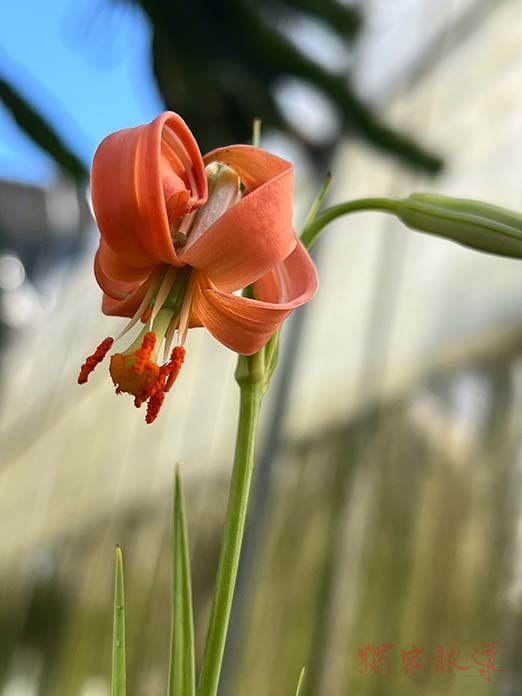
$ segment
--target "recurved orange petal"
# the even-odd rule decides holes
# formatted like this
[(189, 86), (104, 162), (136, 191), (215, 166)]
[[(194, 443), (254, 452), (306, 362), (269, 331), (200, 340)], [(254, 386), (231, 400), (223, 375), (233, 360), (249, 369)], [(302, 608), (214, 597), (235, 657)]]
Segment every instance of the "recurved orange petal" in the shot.
[(140, 306), (150, 286), (149, 282), (145, 282), (122, 298), (116, 298), (104, 291), (102, 302), (102, 310), (104, 314), (112, 316), (125, 317), (132, 318)]
[(221, 162), (235, 171), (246, 188), (244, 197), (220, 216), (213, 224), (193, 238), (189, 235), (187, 244), (179, 253), (180, 260), (204, 272), (217, 288), (227, 291), (237, 290), (254, 282), (287, 257), (297, 244), (292, 224), (292, 204), (293, 182), (292, 164), (259, 148), (243, 145), (217, 149), (204, 157), (205, 164)]
[(169, 216), (174, 217), (182, 215), (202, 205), (207, 197), (207, 183), (203, 161), (197, 144), (185, 122), (175, 113), (165, 112), (149, 124), (123, 130), (110, 135), (102, 141), (95, 155), (91, 173), (91, 183), (93, 206), (103, 242), (112, 254), (105, 250), (98, 259), (103, 271), (112, 278), (127, 281), (144, 275), (154, 264), (165, 263), (182, 266), (172, 242)]
[(264, 346), (280, 325), (293, 310), (309, 301), (316, 291), (318, 283), (315, 267), (304, 247), (299, 241), (293, 252), (254, 285), (256, 300), (238, 296), (218, 289), (208, 279), (201, 275), (196, 291), (193, 307), (194, 323), (199, 322), (219, 341), (233, 351), (249, 356)]

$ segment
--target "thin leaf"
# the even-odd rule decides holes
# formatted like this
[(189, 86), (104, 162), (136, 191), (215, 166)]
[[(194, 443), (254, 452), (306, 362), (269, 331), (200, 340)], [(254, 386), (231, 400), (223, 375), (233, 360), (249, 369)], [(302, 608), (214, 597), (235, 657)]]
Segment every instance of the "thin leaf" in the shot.
[(120, 547), (116, 547), (115, 570), (114, 614), (113, 631), (112, 672), (112, 677), (111, 696), (125, 696), (126, 692), (126, 666), (125, 643), (125, 605), (123, 555)]
[(301, 696), (303, 684), (304, 684), (305, 671), (305, 667), (303, 667), (301, 671), (298, 683), (296, 692), (296, 696)]
[(177, 469), (175, 480), (174, 513), (174, 538), (172, 609), (171, 626), (171, 650), (169, 672), (169, 696), (195, 696), (195, 661), (194, 634), (190, 566), (184, 505), (180, 476)]
[(320, 189), (316, 197), (313, 202), (309, 212), (303, 225), (303, 229), (305, 229), (315, 221), (322, 207), (327, 196), (333, 180), (331, 172), (328, 172)]

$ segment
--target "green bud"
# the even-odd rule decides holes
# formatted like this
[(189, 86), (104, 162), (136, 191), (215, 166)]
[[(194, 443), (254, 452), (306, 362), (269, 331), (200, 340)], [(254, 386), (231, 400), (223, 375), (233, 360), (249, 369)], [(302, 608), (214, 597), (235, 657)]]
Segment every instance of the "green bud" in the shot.
[(412, 229), (452, 240), (465, 246), (487, 253), (514, 258), (522, 258), (522, 215), (504, 208), (475, 200), (454, 198), (432, 194), (417, 193), (396, 202), (394, 212), (405, 225)]

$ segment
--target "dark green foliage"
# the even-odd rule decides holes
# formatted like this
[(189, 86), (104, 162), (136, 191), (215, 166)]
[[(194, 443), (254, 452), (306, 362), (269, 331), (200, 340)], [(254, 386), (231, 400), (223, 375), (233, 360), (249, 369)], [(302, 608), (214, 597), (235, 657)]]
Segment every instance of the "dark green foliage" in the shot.
[(66, 172), (79, 181), (87, 177), (87, 170), (81, 161), (64, 143), (51, 124), (39, 113), (37, 109), (24, 99), (14, 86), (0, 76), (0, 100), (11, 114), (13, 118), (27, 135), (39, 146)]
[[(441, 160), (425, 150), (409, 138), (396, 132), (385, 124), (358, 98), (344, 75), (331, 73), (297, 49), (268, 20), (263, 11), (270, 4), (266, 2), (251, 3), (247, 0), (226, 0), (210, 3), (200, 0), (187, 3), (182, 0), (140, 0), (141, 4), (153, 26), (153, 66), (157, 82), (167, 107), (181, 113), (190, 124), (204, 151), (223, 143), (246, 140), (250, 137), (252, 117), (261, 116), (264, 125), (291, 132), (291, 127), (283, 118), (273, 97), (273, 87), (277, 80), (286, 76), (300, 78), (318, 89), (334, 103), (343, 118), (343, 132), (363, 138), (384, 151), (397, 156), (408, 164), (433, 172), (440, 170)], [(313, 0), (287, 0), (284, 5), (305, 10), (328, 23), (340, 39), (353, 38), (359, 24), (358, 16), (353, 9), (347, 8), (331, 0), (319, 4)], [(322, 162), (335, 145), (335, 141), (319, 147), (295, 133), (291, 133), (303, 141), (310, 153)], [(284, 8), (282, 3), (271, 7)]]
[[(301, 142), (317, 165), (324, 169), (342, 134), (348, 134), (362, 138), (383, 151), (398, 157), (406, 164), (434, 173), (441, 169), (441, 160), (408, 137), (390, 128), (357, 95), (345, 75), (330, 72), (296, 48), (278, 29), (278, 18), (297, 12), (304, 13), (322, 21), (336, 37), (346, 42), (353, 42), (361, 26), (360, 12), (333, 0), (283, 0), (276, 2), (241, 0), (191, 0), (126, 0), (142, 7), (152, 24), (153, 36), (151, 55), (154, 74), (166, 107), (182, 114), (194, 132), (204, 152), (223, 144), (250, 140), (252, 118), (259, 116), (265, 125), (287, 132)], [(318, 144), (309, 140), (285, 120), (274, 97), (274, 85), (284, 77), (299, 78), (317, 89), (331, 101), (341, 116), (342, 131), (329, 142)], [(13, 84), (0, 77), (0, 99), (24, 132), (66, 172), (79, 181), (86, 177), (86, 168), (75, 153), (64, 144), (59, 134), (34, 106), (24, 99)]]

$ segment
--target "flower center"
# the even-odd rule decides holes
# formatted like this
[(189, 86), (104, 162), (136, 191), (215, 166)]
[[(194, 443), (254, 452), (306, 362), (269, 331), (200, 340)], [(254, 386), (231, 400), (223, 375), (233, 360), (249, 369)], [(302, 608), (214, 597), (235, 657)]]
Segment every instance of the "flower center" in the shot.
[[(147, 403), (146, 423), (151, 423), (157, 418), (166, 394), (175, 382), (184, 360), (185, 352), (183, 345), (176, 345), (170, 353), (170, 348), (176, 328), (179, 334), (179, 343), (183, 344), (188, 325), (194, 287), (195, 272), (189, 267), (177, 268), (169, 267), (156, 281), (151, 292), (147, 293), (147, 302), (140, 305), (135, 316), (119, 337), (128, 331), (140, 318), (148, 322), (132, 344), (124, 351), (111, 356), (109, 370), (117, 394), (126, 393), (134, 396), (134, 405), (139, 408), (142, 404)], [(101, 343), (93, 354), (87, 358), (81, 368), (78, 380), (80, 384), (86, 383), (90, 374), (104, 358), (111, 348), (114, 342), (113, 338), (107, 338)], [(158, 365), (158, 354), (165, 338), (164, 363)]]
[(138, 397), (148, 391), (158, 379), (160, 370), (159, 366), (151, 358), (156, 342), (156, 334), (147, 330), (138, 349), (133, 352), (117, 353), (111, 357), (109, 370), (116, 388), (117, 393), (125, 392)]
[(146, 423), (152, 423), (158, 415), (166, 393), (170, 390), (178, 375), (185, 357), (185, 349), (177, 345), (173, 350), (169, 361), (160, 366), (156, 362), (156, 356), (161, 340), (158, 343), (155, 331), (146, 331), (138, 348), (132, 351), (135, 344), (124, 353), (116, 354), (111, 357), (109, 370), (118, 395), (124, 392), (135, 396), (134, 403), (137, 408), (147, 401)]
[(234, 171), (225, 165), (213, 163), (207, 167), (208, 191), (207, 201), (203, 207), (198, 210), (186, 233), (188, 243), (192, 244), (198, 240), (212, 224), (241, 199), (241, 180)]

